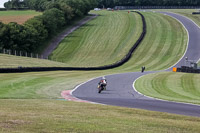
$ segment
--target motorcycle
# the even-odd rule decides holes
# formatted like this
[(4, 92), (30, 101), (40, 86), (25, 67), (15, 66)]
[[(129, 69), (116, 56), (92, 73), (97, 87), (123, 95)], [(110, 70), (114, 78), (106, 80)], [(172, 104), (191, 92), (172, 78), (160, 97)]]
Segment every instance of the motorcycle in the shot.
[(101, 93), (101, 91), (106, 90), (106, 85), (98, 85), (98, 93)]

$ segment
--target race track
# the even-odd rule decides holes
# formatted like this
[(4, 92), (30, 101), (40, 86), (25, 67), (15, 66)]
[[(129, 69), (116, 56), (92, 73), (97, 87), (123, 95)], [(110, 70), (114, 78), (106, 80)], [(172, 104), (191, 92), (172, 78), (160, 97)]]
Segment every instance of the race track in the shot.
[[(135, 80), (143, 75), (151, 73), (155, 73), (155, 71), (153, 72), (145, 72), (143, 73), (139, 72), (127, 73), (111, 75), (106, 76), (106, 78), (108, 82), (107, 90), (102, 92), (101, 94), (98, 93), (97, 88), (97, 84), (101, 78), (97, 78), (89, 81), (81, 85), (74, 90), (72, 94), (76, 97), (80, 99), (98, 103), (119, 106), (134, 108), (138, 108), (143, 109), (155, 111), (165, 112), (184, 115), (200, 117), (200, 106), (196, 105), (172, 102), (155, 99), (147, 97), (138, 93), (134, 90), (134, 86), (133, 84)], [(200, 57), (200, 51), (199, 53), (200, 47), (200, 28), (194, 23), (190, 20), (183, 16), (171, 13), (161, 12), (162, 13), (173, 17), (180, 21), (185, 27), (187, 29), (189, 37), (188, 49), (182, 59), (176, 64), (174, 66), (180, 66), (185, 64), (185, 57), (189, 57), (189, 60), (193, 60), (197, 61)], [(172, 68), (171, 66), (168, 70), (168, 71), (172, 69), (173, 65)]]

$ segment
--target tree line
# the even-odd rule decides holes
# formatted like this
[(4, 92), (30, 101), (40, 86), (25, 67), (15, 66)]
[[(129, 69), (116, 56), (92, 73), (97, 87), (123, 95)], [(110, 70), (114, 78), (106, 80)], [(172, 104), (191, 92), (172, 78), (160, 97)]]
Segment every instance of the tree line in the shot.
[(22, 8), (27, 8), (38, 11), (43, 12), (43, 15), (37, 16), (27, 21), (22, 25), (20, 25), (14, 22), (7, 24), (0, 22), (0, 48), (32, 52), (36, 51), (40, 46), (44, 44), (44, 42), (51, 38), (56, 31), (69, 24), (73, 19), (81, 17), (85, 15), (92, 9), (96, 7), (102, 7), (127, 6), (196, 6), (200, 5), (200, 0), (10, 0), (3, 5), (8, 9), (12, 9), (13, 8), (17, 9)]
[(44, 42), (51, 38), (55, 33), (57, 31), (70, 23), (73, 19), (81, 17), (85, 15), (92, 9), (97, 6), (97, 4), (96, 0), (27, 0), (21, 1), (19, 0), (12, 0), (4, 4), (8, 7), (9, 3), (14, 3), (17, 1), (21, 3), (14, 6), (11, 6), (16, 8), (16, 6), (17, 5), (19, 6), (17, 8), (20, 8), (20, 4), (31, 9), (38, 11), (42, 11), (44, 13), (43, 14), (39, 16), (35, 16), (35, 17), (28, 20), (22, 25), (20, 25), (14, 22), (11, 22), (7, 24), (0, 22), (0, 48), (3, 49), (9, 49), (21, 51), (34, 52), (38, 49), (38, 47), (44, 44)]
[(124, 6), (200, 6), (200, 0), (98, 0), (98, 7), (102, 8), (103, 7), (107, 7)]

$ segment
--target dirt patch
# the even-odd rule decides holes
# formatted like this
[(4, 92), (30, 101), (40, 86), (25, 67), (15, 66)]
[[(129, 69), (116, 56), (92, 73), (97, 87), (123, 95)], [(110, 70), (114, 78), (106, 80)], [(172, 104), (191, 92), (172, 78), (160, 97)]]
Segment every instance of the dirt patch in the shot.
[(19, 24), (23, 24), (29, 19), (34, 17), (35, 16), (37, 15), (24, 15), (22, 16), (2, 16), (0, 17), (0, 21), (1, 21), (6, 24), (8, 24), (10, 22), (15, 22)]

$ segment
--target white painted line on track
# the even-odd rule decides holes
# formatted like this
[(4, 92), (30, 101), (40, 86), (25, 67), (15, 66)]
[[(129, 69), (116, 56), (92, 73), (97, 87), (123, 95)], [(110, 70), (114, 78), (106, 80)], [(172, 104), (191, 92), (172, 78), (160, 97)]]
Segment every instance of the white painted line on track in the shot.
[[(179, 20), (171, 16), (166, 14), (168, 16), (173, 18), (174, 19), (175, 19), (183, 26), (187, 33), (188, 38), (187, 42), (187, 46), (185, 51), (183, 55), (178, 61), (179, 62), (177, 62), (173, 65), (170, 67), (166, 69), (165, 70), (165, 71), (170, 69), (172, 67), (178, 64), (184, 57), (188, 49), (189, 45), (189, 39), (190, 39), (188, 30), (187, 29), (183, 23)], [(161, 12), (161, 14), (162, 14), (162, 13)]]
[[(200, 29), (200, 26), (193, 20), (192, 19), (181, 14), (176, 13), (172, 12), (168, 12), (170, 13), (182, 16), (183, 17), (190, 20), (192, 22)], [(200, 60), (200, 59), (196, 62), (197, 64)]]

